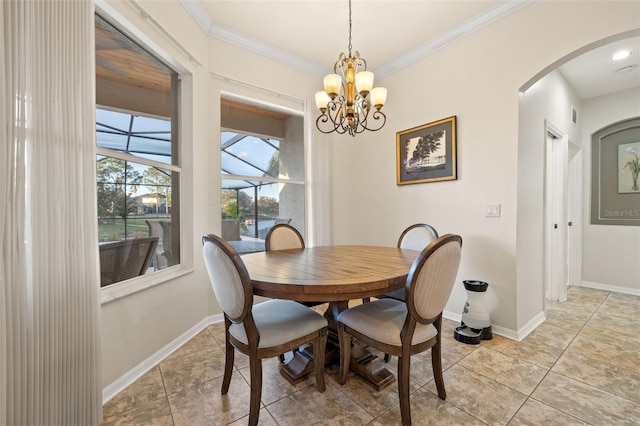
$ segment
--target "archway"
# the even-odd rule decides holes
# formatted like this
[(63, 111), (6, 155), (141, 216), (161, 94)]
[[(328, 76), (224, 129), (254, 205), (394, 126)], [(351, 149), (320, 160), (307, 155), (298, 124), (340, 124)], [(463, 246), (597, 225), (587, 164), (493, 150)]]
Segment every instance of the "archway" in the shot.
[[(549, 121), (579, 149), (584, 147), (586, 129), (582, 109), (584, 101), (560, 71), (560, 67), (588, 53), (622, 41), (640, 37), (640, 28), (606, 38), (590, 44), (569, 54), (545, 68), (524, 84), (520, 89), (518, 151), (518, 195), (517, 254), (518, 328), (524, 327), (520, 319), (534, 319), (530, 325), (530, 331), (544, 320), (544, 316), (539, 314), (544, 310), (545, 255), (545, 222), (544, 218), (545, 198), (545, 147), (546, 141), (545, 120)], [(581, 229), (584, 223), (582, 219), (584, 210), (586, 186), (582, 185), (578, 199), (580, 200), (573, 224), (574, 228)], [(578, 155), (581, 159), (579, 176), (583, 182), (586, 165), (585, 159), (590, 154), (583, 150)], [(583, 285), (584, 278), (578, 276), (579, 285)], [(582, 258), (575, 259), (581, 265)], [(578, 238), (581, 246), (581, 232)]]

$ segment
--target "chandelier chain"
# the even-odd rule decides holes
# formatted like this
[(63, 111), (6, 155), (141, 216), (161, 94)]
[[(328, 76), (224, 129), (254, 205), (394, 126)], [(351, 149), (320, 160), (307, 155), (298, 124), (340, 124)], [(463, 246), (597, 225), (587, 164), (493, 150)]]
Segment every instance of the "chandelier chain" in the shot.
[(352, 20), (351, 15), (352, 17), (351, 6), (351, 0), (349, 0), (349, 42), (348, 47), (349, 57), (353, 56), (352, 55)]

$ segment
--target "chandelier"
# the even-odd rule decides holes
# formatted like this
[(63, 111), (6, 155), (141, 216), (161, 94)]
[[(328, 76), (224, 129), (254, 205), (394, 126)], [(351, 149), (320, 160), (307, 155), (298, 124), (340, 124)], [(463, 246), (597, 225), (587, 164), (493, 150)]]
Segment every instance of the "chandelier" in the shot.
[(316, 120), (316, 127), (323, 133), (329, 133), (336, 132), (340, 134), (348, 133), (353, 136), (366, 130), (376, 131), (382, 128), (386, 122), (386, 115), (380, 110), (386, 101), (387, 89), (380, 87), (373, 88), (374, 73), (366, 70), (366, 62), (356, 50), (352, 55), (351, 33), (352, 29), (351, 12), (351, 0), (349, 0), (349, 33), (348, 56), (342, 52), (334, 66), (334, 73), (324, 76), (324, 91), (320, 91), (315, 94), (316, 105), (322, 113)]

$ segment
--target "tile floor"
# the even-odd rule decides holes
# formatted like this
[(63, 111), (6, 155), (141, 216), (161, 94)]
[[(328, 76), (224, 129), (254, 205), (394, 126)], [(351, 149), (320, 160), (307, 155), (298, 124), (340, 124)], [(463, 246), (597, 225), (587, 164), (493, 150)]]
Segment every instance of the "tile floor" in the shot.
[[(413, 358), (411, 376), (411, 400), (413, 425), (640, 425), (640, 297), (577, 287), (569, 289), (569, 300), (564, 303), (549, 303), (547, 321), (520, 343), (494, 334), (494, 338), (479, 345), (466, 345), (453, 340), (453, 329), (459, 324), (445, 319), (443, 329), (443, 362), (447, 401), (438, 399), (432, 377), (429, 351)], [(244, 425), (248, 418), (249, 384), (248, 359), (236, 352), (236, 366), (228, 395), (220, 396), (224, 359), (224, 331), (220, 323), (208, 327), (104, 406), (104, 425)], [(334, 424), (339, 425), (390, 425), (401, 424), (396, 385), (378, 392), (353, 375), (343, 387), (336, 383), (336, 368), (326, 368), (327, 390), (323, 393), (317, 392), (313, 377), (293, 387), (278, 372), (279, 361), (275, 358), (263, 361), (263, 386), (260, 425)], [(389, 364), (394, 372), (396, 366), (394, 357)]]

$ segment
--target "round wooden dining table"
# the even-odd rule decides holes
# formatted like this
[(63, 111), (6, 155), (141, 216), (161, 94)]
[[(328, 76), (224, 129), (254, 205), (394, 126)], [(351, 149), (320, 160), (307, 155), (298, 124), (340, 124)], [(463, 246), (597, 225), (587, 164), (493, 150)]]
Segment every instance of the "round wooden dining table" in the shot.
[[(329, 306), (324, 314), (329, 323), (329, 343), (327, 349), (327, 363), (336, 363), (339, 359), (337, 345), (336, 319), (339, 313), (348, 308), (349, 300), (367, 298), (403, 288), (412, 265), (419, 252), (395, 247), (352, 245), (322, 246), (246, 254), (242, 256), (250, 276), (255, 295), (271, 298), (294, 300), (302, 302), (328, 302)], [(353, 348), (351, 368), (378, 390), (382, 389), (393, 382), (393, 376), (381, 359), (363, 348)], [(283, 376), (292, 383), (301, 382), (312, 370), (312, 355), (308, 348), (297, 352), (281, 369)]]

